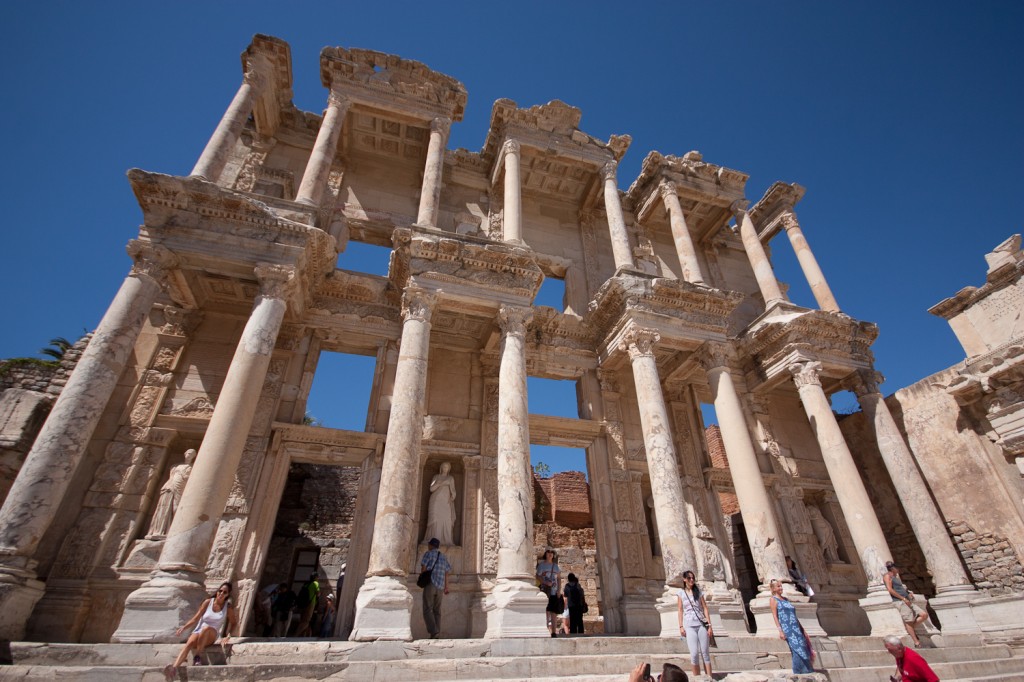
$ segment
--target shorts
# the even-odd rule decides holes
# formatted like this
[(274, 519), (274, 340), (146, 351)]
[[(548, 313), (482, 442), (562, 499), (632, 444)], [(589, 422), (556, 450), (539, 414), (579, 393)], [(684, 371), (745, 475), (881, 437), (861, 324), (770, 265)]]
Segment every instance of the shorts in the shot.
[(903, 621), (907, 623), (915, 621), (919, 616), (928, 613), (915, 603), (909, 605), (901, 601), (897, 603), (899, 612)]
[(564, 610), (559, 604), (559, 599), (558, 595), (549, 595), (546, 610), (548, 612), (559, 614)]

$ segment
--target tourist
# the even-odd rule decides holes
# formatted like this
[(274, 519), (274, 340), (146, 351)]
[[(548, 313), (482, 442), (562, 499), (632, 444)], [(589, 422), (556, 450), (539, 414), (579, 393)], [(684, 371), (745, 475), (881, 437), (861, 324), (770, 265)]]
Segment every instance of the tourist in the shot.
[(567, 583), (564, 589), (564, 593), (566, 608), (569, 615), (569, 630), (570, 634), (584, 634), (583, 614), (586, 603), (584, 591), (575, 574), (570, 572), (567, 577)]
[(439, 637), (441, 628), (441, 607), (443, 596), (449, 594), (448, 581), (448, 575), (452, 568), (446, 556), (439, 550), (440, 542), (437, 538), (431, 538), (428, 544), (430, 548), (423, 556), (421, 560), (421, 572), (431, 571), (431, 581), (423, 588), (422, 603), (424, 619), (430, 638), (435, 639)]
[(546, 608), (547, 625), (552, 638), (557, 637), (558, 623), (558, 615), (564, 610), (564, 604), (560, 604), (560, 577), (560, 569), (557, 562), (557, 554), (551, 549), (546, 549), (542, 558), (538, 563), (536, 569), (536, 575), (541, 589), (548, 597), (548, 604)]
[(924, 659), (915, 651), (904, 646), (898, 636), (890, 635), (883, 638), (885, 648), (896, 660), (897, 673), (889, 678), (893, 682), (938, 682), (939, 678)]
[(318, 576), (315, 570), (300, 589), (296, 602), (296, 607), (300, 610), (293, 637), (307, 637), (312, 636), (311, 623), (314, 611), (317, 605), (319, 590)]
[(271, 632), (271, 636), (277, 638), (283, 637), (288, 633), (293, 609), (296, 599), (294, 592), (290, 589), (286, 583), (281, 583), (278, 587), (278, 591), (272, 602), (271, 611), (273, 622), (273, 627)]
[(195, 651), (193, 665), (203, 665), (202, 658), (205, 649), (216, 641), (227, 619), (227, 626), (220, 641), (222, 645), (227, 645), (231, 632), (236, 630), (236, 616), (234, 607), (230, 600), (232, 586), (230, 582), (223, 582), (213, 596), (204, 600), (194, 616), (175, 632), (179, 636), (189, 628), (194, 628), (173, 664), (167, 665), (164, 669), (164, 675), (169, 682), (178, 676), (178, 668), (186, 662), (191, 651)]
[(336, 611), (334, 593), (327, 594), (325, 607), (319, 629), (319, 637), (323, 638), (332, 637)]
[(272, 583), (260, 590), (254, 604), (256, 631), (263, 637), (269, 637), (272, 631), (273, 621), (272, 609), (273, 601), (279, 590), (279, 585), (276, 583)]
[(440, 465), (439, 473), (433, 477), (429, 486), (430, 494), (428, 505), (427, 523), (424, 538), (438, 538), (442, 545), (447, 547), (454, 544), (455, 508), (456, 491), (454, 478), (450, 475), (451, 463), (445, 462)]
[(628, 682), (688, 682), (688, 678), (685, 672), (677, 666), (671, 663), (664, 663), (662, 672), (656, 679), (650, 675), (650, 668), (649, 664), (641, 662), (633, 669), (628, 678)]
[(777, 579), (770, 582), (772, 616), (778, 629), (780, 639), (786, 640), (792, 654), (792, 671), (796, 674), (813, 673), (812, 665), (814, 654), (809, 638), (797, 618), (794, 605), (783, 595), (782, 583)]
[(699, 676), (701, 668), (700, 663), (702, 659), (707, 677), (712, 677), (711, 657), (709, 648), (712, 631), (708, 607), (702, 592), (696, 584), (694, 572), (687, 570), (683, 575), (684, 587), (677, 592), (678, 616), (681, 637), (685, 638), (690, 654), (693, 676)]
[(814, 597), (814, 592), (808, 582), (806, 575), (799, 569), (792, 558), (786, 554), (785, 559), (787, 566), (788, 572), (797, 590), (807, 597)]
[(921, 643), (915, 631), (916, 626), (922, 624), (928, 617), (926, 610), (914, 603), (914, 593), (908, 590), (900, 578), (898, 566), (892, 561), (888, 561), (885, 566), (887, 571), (882, 575), (885, 585), (893, 600), (898, 603), (898, 608), (905, 627), (916, 647), (920, 647)]

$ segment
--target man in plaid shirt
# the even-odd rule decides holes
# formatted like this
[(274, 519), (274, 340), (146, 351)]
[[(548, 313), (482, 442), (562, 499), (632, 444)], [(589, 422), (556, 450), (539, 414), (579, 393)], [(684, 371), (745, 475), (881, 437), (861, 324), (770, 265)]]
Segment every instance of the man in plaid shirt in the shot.
[(448, 575), (452, 568), (446, 557), (439, 549), (440, 543), (437, 538), (431, 538), (428, 544), (430, 548), (423, 556), (421, 560), (421, 572), (431, 570), (431, 582), (423, 589), (423, 614), (430, 638), (438, 638), (440, 633), (441, 607), (443, 596), (448, 594)]

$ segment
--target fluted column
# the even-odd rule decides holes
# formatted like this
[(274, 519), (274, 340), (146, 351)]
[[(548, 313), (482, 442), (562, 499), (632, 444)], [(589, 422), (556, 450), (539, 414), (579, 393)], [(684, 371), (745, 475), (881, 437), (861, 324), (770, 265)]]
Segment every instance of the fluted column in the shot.
[(500, 152), (504, 166), (503, 233), (504, 241), (518, 244), (522, 244), (522, 216), (521, 193), (520, 156), (521, 151), (520, 144), (514, 140), (506, 140), (502, 147)]
[(797, 220), (795, 213), (787, 212), (781, 217), (781, 223), (784, 228), (796, 255), (804, 275), (820, 309), (831, 312), (841, 312), (838, 304), (829, 287)]
[(243, 82), (226, 111), (191, 172), (192, 176), (201, 177), (212, 182), (217, 181), (253, 109), (256, 97), (261, 89), (266, 86), (266, 78), (254, 71), (250, 70), (245, 72)]
[(657, 331), (646, 329), (632, 329), (625, 337), (622, 345), (629, 355), (635, 384), (654, 503), (654, 511), (658, 528), (667, 585), (678, 587), (682, 585), (682, 574), (687, 570), (695, 570), (696, 564), (692, 539), (687, 519), (687, 509), (680, 482), (678, 465), (670, 427), (670, 420), (662, 392), (653, 347), (661, 339)]
[(150, 580), (128, 597), (119, 626), (113, 637), (115, 641), (161, 641), (173, 636), (174, 629), (187, 619), (205, 596), (205, 570), (252, 423), (280, 328), (287, 308), (287, 299), (296, 279), (296, 269), (291, 266), (261, 264), (254, 268), (260, 290), (233, 356), (194, 464), (158, 559), (157, 568)]
[(356, 616), (350, 639), (360, 641), (381, 639), (390, 640), (410, 640), (412, 597), (406, 584), (417, 536), (416, 515), (412, 511), (417, 502), (417, 491), (421, 480), (420, 461), (432, 312), (437, 301), (433, 295), (418, 289), (407, 289), (403, 301), (403, 326), (393, 390), (392, 407), (389, 419), (367, 576), (356, 599)]
[(795, 362), (789, 367), (806, 413), (819, 444), (825, 464), (863, 567), (868, 579), (869, 588), (881, 586), (885, 563), (892, 555), (861, 477), (820, 382), (821, 363), (814, 361)]
[(618, 194), (617, 175), (617, 162), (611, 161), (603, 165), (600, 172), (604, 183), (604, 199), (611, 244), (616, 268), (635, 268), (631, 252), (628, 235), (623, 215), (620, 199)]
[(23, 637), (25, 624), (36, 602), (42, 595), (42, 583), (36, 580), (34, 554), (54, 518), (83, 457), (91, 438), (131, 353), (147, 315), (160, 292), (166, 269), (174, 264), (174, 257), (162, 247), (152, 247), (134, 240), (129, 243), (128, 250), (135, 263), (108, 308), (33, 444), (0, 510), (0, 638), (15, 639)]
[(671, 182), (663, 181), (659, 187), (666, 209), (669, 215), (672, 234), (681, 269), (681, 276), (685, 281), (697, 284), (704, 284), (705, 280), (681, 205), (676, 188)]
[(444, 151), (451, 123), (451, 119), (438, 117), (431, 120), (431, 128), (417, 217), (417, 225), (436, 226), (438, 213), (444, 161)]
[(882, 380), (881, 375), (871, 369), (854, 374), (848, 384), (857, 396), (865, 416), (873, 426), (878, 448), (933, 578), (937, 594), (931, 605), (939, 612), (944, 632), (972, 631), (978, 627), (966, 601), (975, 595), (976, 591), (964, 569), (958, 553), (949, 535), (944, 521), (879, 389), (878, 385)]
[(740, 230), (741, 239), (760, 291), (767, 307), (775, 303), (785, 300), (773, 271), (770, 261), (746, 209), (745, 202), (735, 202), (732, 207)]
[(296, 202), (312, 206), (319, 205), (337, 149), (338, 139), (342, 129), (346, 113), (350, 105), (349, 100), (333, 89), (329, 94), (328, 103), (296, 197)]
[(488, 638), (547, 636), (544, 614), (547, 599), (538, 591), (534, 582), (535, 562), (533, 539), (533, 481), (530, 463), (530, 448), (525, 339), (527, 326), (532, 316), (531, 309), (502, 305), (497, 319), (502, 332), (498, 410), (498, 551), (497, 582), (485, 604)]

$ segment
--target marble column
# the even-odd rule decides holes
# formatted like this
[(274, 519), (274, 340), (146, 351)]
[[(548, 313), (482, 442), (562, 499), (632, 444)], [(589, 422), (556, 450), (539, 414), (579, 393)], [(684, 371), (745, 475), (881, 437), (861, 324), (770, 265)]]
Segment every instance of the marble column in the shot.
[(745, 532), (759, 579), (758, 595), (748, 604), (755, 617), (758, 634), (775, 636), (776, 630), (770, 609), (770, 580), (775, 579), (783, 581), (786, 596), (799, 605), (807, 600), (793, 588), (788, 572), (782, 540), (772, 501), (768, 494), (750, 435), (742, 404), (729, 369), (729, 353), (726, 347), (707, 343), (697, 357), (706, 372), (734, 487), (743, 520)]
[(531, 309), (502, 305), (497, 319), (502, 333), (500, 368), (499, 372), (497, 477), (500, 483), (498, 490), (498, 520), (499, 532), (496, 583), (483, 603), (487, 617), (486, 638), (535, 637), (548, 637), (544, 613), (548, 598), (538, 590), (535, 581), (535, 561), (533, 534), (533, 481), (530, 463), (530, 447), (525, 340), (527, 326), (532, 316)]
[(205, 572), (220, 521), (230, 494), (287, 306), (287, 299), (296, 281), (296, 269), (290, 266), (260, 264), (254, 269), (261, 288), (237, 346), (193, 466), (157, 562), (157, 569), (149, 580), (127, 598), (124, 612), (112, 640), (122, 642), (175, 641), (174, 630), (189, 618), (206, 595)]
[(503, 237), (505, 242), (516, 244), (523, 244), (522, 235), (522, 211), (520, 162), (521, 148), (519, 142), (512, 140), (506, 140), (501, 149), (500, 154), (504, 168), (503, 226)]
[(201, 177), (211, 182), (217, 181), (253, 109), (256, 97), (266, 84), (266, 78), (253, 70), (245, 71), (244, 80), (191, 172), (191, 176)]
[(407, 586), (407, 578), (414, 559), (417, 532), (415, 507), (421, 478), (420, 459), (432, 314), (436, 301), (434, 296), (420, 289), (406, 289), (403, 300), (403, 324), (379, 487), (367, 576), (356, 598), (356, 614), (350, 639), (356, 641), (381, 640), (411, 640), (411, 613), (413, 597)]
[(873, 637), (906, 633), (881, 579), (885, 563), (892, 555), (859, 472), (820, 382), (821, 363), (816, 361), (799, 361), (789, 366), (810, 424), (819, 444), (824, 462), (868, 581), (868, 593), (860, 602), (871, 623)]
[(932, 498), (926, 483), (877, 385), (882, 381), (881, 375), (871, 370), (855, 373), (848, 384), (856, 394), (865, 416), (873, 426), (879, 451), (925, 558), (927, 566), (933, 578), (937, 594), (930, 602), (938, 613), (944, 633), (976, 631), (978, 626), (967, 600), (976, 596), (976, 591), (967, 575), (941, 515)]
[(127, 248), (135, 263), (108, 308), (28, 453), (0, 510), (0, 615), (0, 638), (22, 639), (28, 618), (42, 594), (43, 583), (36, 579), (34, 555), (44, 535), (54, 520), (60, 505), (83, 458), (94, 431), (123, 371), (147, 316), (160, 291), (166, 269), (174, 265), (174, 258), (167, 250), (132, 240)]
[(295, 200), (296, 202), (311, 206), (319, 205), (323, 192), (326, 188), (329, 172), (337, 151), (338, 139), (350, 104), (349, 100), (335, 90), (331, 90), (328, 100), (328, 106), (325, 112)]
[(438, 117), (431, 120), (431, 128), (417, 217), (416, 224), (436, 227), (442, 181), (445, 147), (451, 124), (451, 119)]
[(738, 224), (742, 242), (760, 291), (765, 302), (766, 309), (774, 304), (785, 300), (774, 273), (769, 259), (760, 239), (756, 229), (743, 202), (735, 202), (732, 207)]
[(705, 278), (700, 266), (690, 232), (679, 199), (675, 185), (667, 181), (663, 181), (659, 187), (670, 221), (671, 230), (681, 269), (681, 276), (685, 281), (697, 284), (705, 284)]
[(781, 223), (790, 241), (802, 270), (818, 305), (821, 310), (832, 312), (841, 312), (838, 304), (828, 285), (793, 212), (786, 212), (781, 219)]
[(604, 185), (604, 199), (611, 244), (616, 269), (625, 268), (635, 269), (618, 191), (617, 178), (617, 162), (609, 161), (600, 170)]

